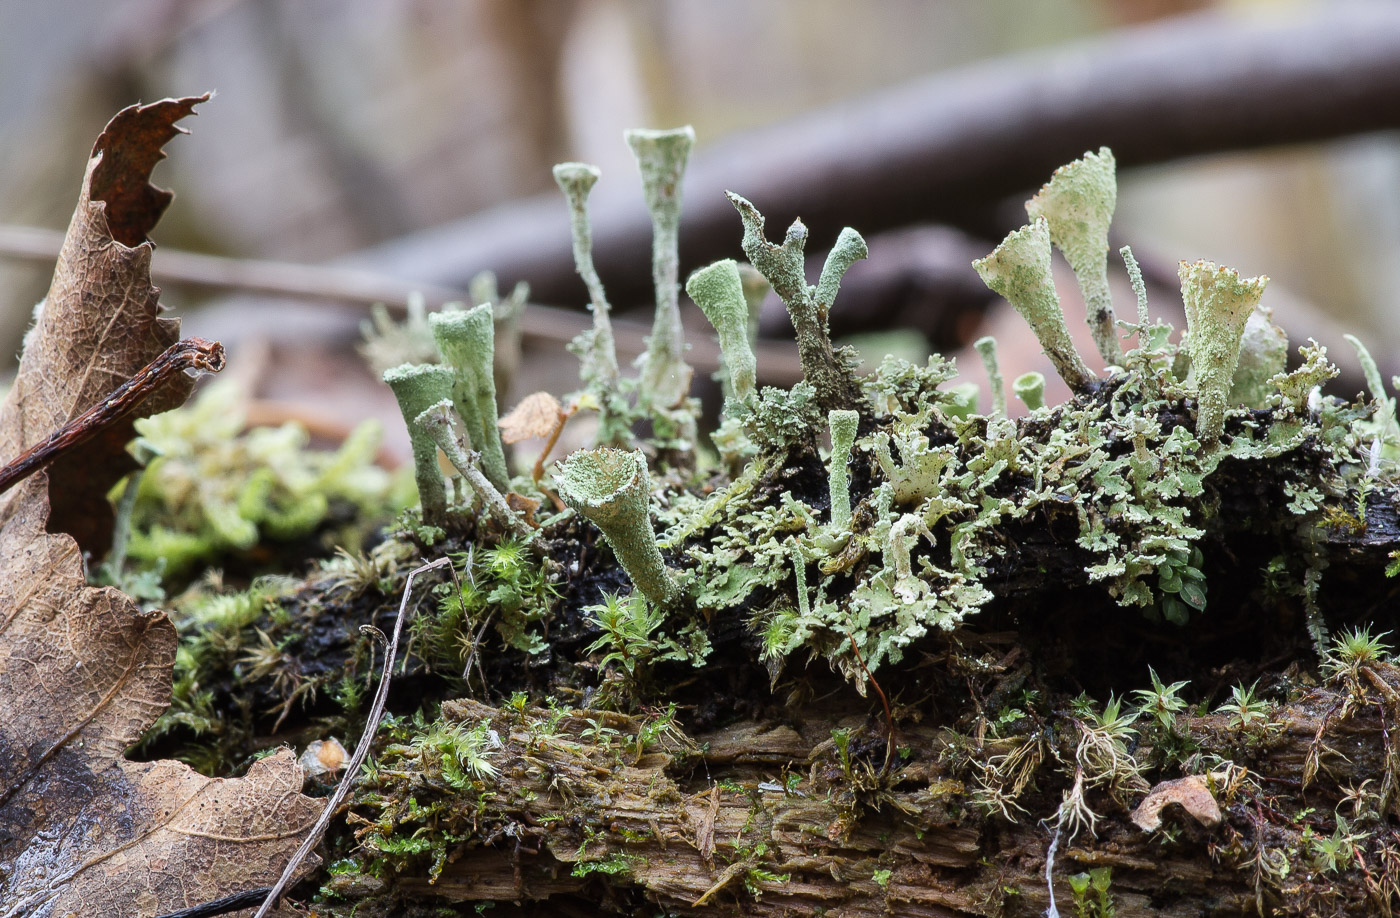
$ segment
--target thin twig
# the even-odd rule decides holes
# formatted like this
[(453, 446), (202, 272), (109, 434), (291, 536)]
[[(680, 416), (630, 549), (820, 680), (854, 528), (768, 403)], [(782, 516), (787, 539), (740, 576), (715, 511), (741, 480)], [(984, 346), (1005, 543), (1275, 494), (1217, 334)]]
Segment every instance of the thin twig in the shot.
[(883, 771), (887, 771), (891, 762), (896, 729), (889, 703), (884, 692), (867, 667), (853, 634), (848, 632), (848, 636), (857, 660), (866, 678), (874, 688), (882, 703), (888, 727), (886, 756)]
[(558, 409), (556, 422), (532, 470), (532, 479), (537, 487), (543, 477), (546, 463), (549, 456), (555, 447), (568, 420), (572, 418), (579, 409), (579, 403), (576, 399), (567, 409)]
[(225, 359), (221, 344), (198, 338), (188, 338), (175, 343), (102, 401), (24, 452), (0, 469), (0, 494), (4, 492), (61, 456), (94, 437), (134, 411), (152, 394), (179, 374), (188, 370), (219, 372), (224, 367)]
[(271, 889), (253, 918), (264, 918), (275, 905), (290, 882), (296, 870), (321, 839), (331, 820), (352, 787), (373, 743), (384, 711), (401, 633), (414, 580), (419, 575), (451, 563), (450, 558), (444, 557), (414, 569), (408, 574), (403, 592), (398, 616), (388, 648), (380, 682), (365, 729), (345, 770), (344, 776), (329, 800), (321, 816), (291, 858), (278, 881)]
[(230, 895), (205, 903), (173, 912), (162, 914), (157, 918), (211, 918), (252, 907), (261, 903), (273, 887), (260, 887)]

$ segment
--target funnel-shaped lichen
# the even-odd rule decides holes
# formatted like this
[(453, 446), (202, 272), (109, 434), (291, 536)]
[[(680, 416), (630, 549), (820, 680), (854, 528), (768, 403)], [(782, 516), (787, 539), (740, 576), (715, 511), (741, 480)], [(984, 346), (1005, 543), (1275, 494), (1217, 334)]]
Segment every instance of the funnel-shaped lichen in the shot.
[(1197, 438), (1204, 444), (1214, 444), (1222, 435), (1227, 399), (1237, 366), (1243, 333), (1249, 317), (1257, 305), (1268, 280), (1266, 276), (1244, 279), (1235, 271), (1208, 261), (1180, 262), (1179, 269), (1186, 317), (1192, 378), (1196, 384), (1198, 405), (1196, 427)]
[(714, 327), (718, 336), (727, 377), (729, 393), (735, 400), (744, 401), (751, 397), (755, 388), (756, 364), (749, 338), (749, 311), (737, 263), (730, 258), (712, 264), (693, 273), (686, 283), (687, 293), (701, 309)]
[(694, 140), (693, 128), (685, 127), (667, 130), (630, 130), (624, 135), (636, 158), (643, 182), (644, 195), (653, 225), (652, 258), (656, 305), (655, 317), (642, 372), (641, 391), (657, 405), (664, 408), (674, 407), (684, 399), (689, 389), (691, 370), (684, 360), (684, 343), (679, 311), (678, 258), (678, 238), (681, 210), (681, 182)]
[(859, 413), (852, 410), (834, 410), (829, 413), (829, 422), (832, 444), (829, 472), (829, 485), (832, 526), (838, 529), (848, 528), (851, 522), (850, 479), (847, 467), (859, 425)]
[[(787, 308), (795, 329), (804, 377), (814, 388), (819, 406), (827, 410), (851, 408), (862, 403), (863, 399), (852, 365), (846, 354), (833, 349), (827, 329), (827, 316), (846, 268), (854, 261), (864, 256), (865, 243), (852, 229), (843, 231), (823, 270), (821, 283), (815, 288), (807, 284), (804, 272), (804, 250), (809, 231), (799, 219), (790, 226), (781, 245), (770, 243), (765, 237), (763, 216), (750, 202), (729, 191), (728, 197), (740, 214), (744, 227), (742, 246), (751, 263), (768, 280)], [(827, 299), (819, 301), (817, 290)]]
[(658, 604), (668, 604), (678, 589), (661, 556), (650, 520), (650, 482), (645, 456), (642, 452), (601, 447), (574, 452), (560, 464), (555, 476), (560, 496), (572, 509), (592, 522), (602, 531), (622, 567), (637, 588), (651, 601)]
[(444, 359), (455, 375), (451, 396), (473, 447), (481, 454), (484, 473), (496, 488), (503, 491), (508, 489), (509, 477), (497, 423), (498, 417), (493, 369), (494, 339), (493, 311), (488, 303), (467, 311), (436, 313), (429, 318), (435, 340)]
[[(440, 525), (446, 518), (446, 492), (438, 460), (438, 447), (429, 434), (415, 423), (419, 415), (435, 403), (451, 396), (455, 376), (452, 370), (438, 365), (405, 364), (385, 371), (382, 377), (394, 392), (409, 432), (424, 523)], [(487, 362), (488, 376), (491, 365)]]
[(975, 269), (989, 288), (1006, 299), (1027, 320), (1062, 379), (1076, 392), (1088, 392), (1096, 379), (1075, 348), (1068, 332), (1051, 271), (1051, 244), (1049, 226), (1044, 218), (1037, 218), (1032, 224), (1012, 232), (991, 254), (973, 263)]
[(1012, 387), (1014, 393), (1032, 412), (1045, 406), (1044, 398), (1045, 378), (1043, 374), (1033, 371), (1021, 375), (1014, 380)]
[(1042, 217), (1048, 222), (1051, 241), (1065, 256), (1076, 276), (1085, 301), (1088, 323), (1098, 350), (1107, 364), (1122, 365), (1123, 353), (1118, 338), (1107, 273), (1109, 247), (1108, 230), (1116, 205), (1116, 163), (1111, 151), (1105, 146), (1096, 153), (1087, 153), (1080, 159), (1057, 169), (1050, 180), (1025, 206), (1030, 219)]

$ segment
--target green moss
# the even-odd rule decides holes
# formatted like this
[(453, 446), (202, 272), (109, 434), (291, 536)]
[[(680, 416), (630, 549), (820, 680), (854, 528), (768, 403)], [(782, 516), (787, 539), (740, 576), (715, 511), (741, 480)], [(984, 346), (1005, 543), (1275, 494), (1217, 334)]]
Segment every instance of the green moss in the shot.
[[(335, 452), (311, 449), (307, 430), (298, 423), (246, 429), (240, 394), (232, 383), (216, 383), (203, 391), (189, 406), (137, 421), (141, 447), (151, 457), (132, 490), (117, 567), (130, 566), (130, 572), (106, 570), (108, 580), (150, 573), (178, 580), (197, 568), (269, 541), (292, 542), (314, 533), (327, 522), (332, 506), (351, 507), (365, 528), (392, 515), (406, 500), (390, 475), (374, 463), (381, 434), (380, 425), (371, 421), (359, 425)], [(341, 529), (328, 537), (346, 544), (357, 544), (359, 530)]]

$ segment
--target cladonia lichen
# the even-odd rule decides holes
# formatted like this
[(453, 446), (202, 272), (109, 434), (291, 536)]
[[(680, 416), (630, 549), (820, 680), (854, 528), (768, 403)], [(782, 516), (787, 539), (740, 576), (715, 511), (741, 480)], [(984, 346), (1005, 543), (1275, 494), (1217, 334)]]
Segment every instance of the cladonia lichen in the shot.
[(386, 371), (383, 378), (393, 391), (408, 428), (411, 441), (416, 479), (424, 522), (430, 525), (441, 525), (446, 520), (447, 500), (443, 477), (438, 462), (438, 447), (429, 434), (415, 423), (415, 419), (432, 405), (453, 395), (454, 371), (442, 366), (406, 364)]
[(1047, 221), (1051, 240), (1064, 254), (1076, 276), (1086, 305), (1088, 323), (1096, 345), (1105, 362), (1118, 366), (1123, 360), (1108, 281), (1109, 228), (1116, 203), (1116, 162), (1110, 150), (1105, 147), (1056, 170), (1050, 181), (1025, 206), (1031, 220), (1042, 217)]
[(573, 453), (559, 467), (555, 475), (560, 495), (569, 506), (599, 528), (612, 546), (620, 564), (634, 584), (649, 600), (660, 605), (667, 605), (676, 593), (677, 583), (661, 557), (650, 519), (650, 480), (643, 452), (600, 447)]
[(464, 424), (473, 449), (481, 454), (484, 474), (498, 490), (507, 490), (509, 481), (499, 428), (494, 375), (494, 314), (491, 305), (484, 304), (467, 311), (435, 313), (429, 317), (430, 326), (442, 356), (455, 374), (451, 394), (454, 405)]
[(1048, 222), (1042, 217), (1037, 217), (1031, 224), (1011, 233), (991, 254), (975, 262), (974, 267), (988, 287), (1008, 300), (1030, 325), (1061, 378), (1077, 393), (1089, 392), (1096, 380), (1071, 341), (1051, 271), (1051, 238)]

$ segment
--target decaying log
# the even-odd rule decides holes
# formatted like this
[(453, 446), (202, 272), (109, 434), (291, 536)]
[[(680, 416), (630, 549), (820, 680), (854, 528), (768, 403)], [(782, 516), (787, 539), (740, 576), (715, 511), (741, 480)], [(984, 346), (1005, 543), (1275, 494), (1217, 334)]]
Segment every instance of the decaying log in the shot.
[[(1015, 822), (985, 816), (966, 804), (967, 783), (956, 776), (959, 738), (942, 727), (901, 728), (901, 758), (881, 777), (882, 742), (843, 765), (830, 736), (836, 721), (813, 710), (786, 723), (745, 722), (689, 738), (673, 730), (645, 751), (626, 744), (644, 728), (644, 719), (599, 712), (575, 712), (541, 734), (542, 710), (512, 711), (466, 700), (444, 703), (443, 718), (469, 726), (488, 721), (501, 746), (489, 755), (497, 774), (482, 783), (477, 839), (450, 850), (440, 875), (430, 881), (422, 870), (406, 870), (394, 887), (406, 902), (535, 901), (594, 893), (599, 880), (641, 903), (686, 915), (791, 915), (802, 914), (951, 916), (1040, 915), (1050, 903), (1043, 875), (1052, 833), (1039, 819), (1052, 815), (1067, 781), (1052, 760), (1042, 769), (1041, 790), (1028, 792)], [(1350, 716), (1339, 716), (1344, 694), (1317, 687), (1246, 728), (1222, 714), (1183, 718), (1181, 728), (1206, 748), (1233, 749), (1250, 770), (1242, 782), (1212, 786), (1225, 814), (1220, 826), (1202, 827), (1174, 805), (1165, 809), (1166, 832), (1146, 833), (1134, 825), (1125, 810), (1101, 796), (1098, 835), (1061, 843), (1054, 869), (1056, 898), (1066, 914), (1073, 913), (1070, 874), (1110, 866), (1116, 915), (1253, 915), (1259, 902), (1287, 913), (1372, 914), (1367, 884), (1383, 880), (1374, 851), (1360, 852), (1373, 865), (1365, 880), (1346, 885), (1325, 880), (1321, 871), (1261, 883), (1251, 867), (1258, 844), (1287, 851), (1315, 821), (1303, 807), (1329, 812), (1350, 786), (1385, 773), (1386, 719), (1379, 696), (1356, 698)], [(1315, 749), (1321, 752), (1319, 776), (1306, 791), (1297, 785), (1304, 762)], [(1035, 739), (1024, 735), (989, 742), (984, 755)], [(430, 781), (413, 788), (419, 806), (430, 806), (434, 796)], [(1396, 684), (1396, 670), (1381, 666), (1376, 675), (1386, 685)], [(614, 742), (599, 742), (599, 732), (616, 731)], [(381, 831), (383, 823), (361, 818), (358, 823)]]

